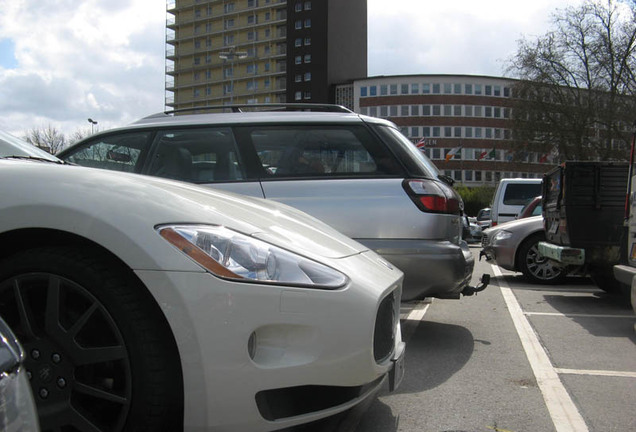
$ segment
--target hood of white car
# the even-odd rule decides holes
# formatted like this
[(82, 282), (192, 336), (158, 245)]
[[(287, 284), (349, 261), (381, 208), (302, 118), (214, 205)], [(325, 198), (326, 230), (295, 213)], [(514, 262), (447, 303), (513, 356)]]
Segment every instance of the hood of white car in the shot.
[[(98, 231), (98, 227), (112, 227), (126, 236), (135, 236), (135, 230), (147, 230), (163, 224), (203, 224), (220, 225), (261, 239), (308, 257), (340, 258), (363, 252), (366, 248), (309, 215), (282, 204), (178, 182), (146, 176), (44, 162), (0, 161), (0, 208), (3, 217), (0, 230), (34, 227), (43, 227), (68, 231), (81, 235)], [(100, 231), (95, 235), (105, 235)]]

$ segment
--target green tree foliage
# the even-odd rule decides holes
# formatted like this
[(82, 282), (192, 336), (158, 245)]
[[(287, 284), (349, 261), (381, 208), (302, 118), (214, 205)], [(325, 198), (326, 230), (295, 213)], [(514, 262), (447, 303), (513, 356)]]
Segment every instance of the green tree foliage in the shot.
[(470, 216), (476, 216), (479, 210), (483, 208), (489, 207), (495, 192), (495, 188), (486, 186), (476, 187), (471, 188), (466, 186), (460, 185), (455, 188), (462, 198), (464, 202), (464, 213)]
[(636, 118), (636, 0), (588, 0), (581, 4), (557, 11), (553, 16), (554, 30), (534, 40), (520, 40), (517, 53), (510, 62), (508, 71), (519, 80), (513, 89), (516, 102), (513, 111), (513, 135), (520, 148), (527, 148), (544, 153), (552, 152), (555, 161), (601, 159), (599, 160), (627, 159), (630, 128)]

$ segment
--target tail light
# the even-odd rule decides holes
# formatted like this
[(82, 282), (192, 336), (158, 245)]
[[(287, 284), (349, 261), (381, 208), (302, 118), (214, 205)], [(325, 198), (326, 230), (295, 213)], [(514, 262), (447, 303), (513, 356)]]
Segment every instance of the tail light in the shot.
[(404, 189), (415, 204), (421, 211), (429, 213), (456, 214), (460, 214), (462, 204), (461, 199), (457, 193), (450, 187), (442, 183), (426, 179), (408, 179), (403, 182)]

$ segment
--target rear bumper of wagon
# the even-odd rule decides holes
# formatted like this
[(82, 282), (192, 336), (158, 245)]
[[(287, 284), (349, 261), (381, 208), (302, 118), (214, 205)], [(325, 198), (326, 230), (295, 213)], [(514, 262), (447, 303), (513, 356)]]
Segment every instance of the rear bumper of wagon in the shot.
[(418, 240), (404, 239), (355, 239), (359, 242), (373, 250), (401, 270), (404, 274), (402, 301), (410, 301), (422, 299), (426, 297), (449, 298), (459, 298), (463, 290), (471, 281), (474, 265), (474, 258), (466, 242), (462, 241), (460, 245), (445, 241)]

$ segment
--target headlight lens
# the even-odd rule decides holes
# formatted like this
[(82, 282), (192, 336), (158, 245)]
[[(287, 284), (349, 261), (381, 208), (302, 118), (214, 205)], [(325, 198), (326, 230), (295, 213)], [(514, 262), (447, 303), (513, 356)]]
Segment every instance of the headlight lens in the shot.
[(504, 230), (500, 230), (496, 235), (495, 234), (494, 241), (500, 241), (508, 239), (512, 237), (512, 233), (508, 231)]
[(327, 266), (265, 242), (220, 226), (192, 225), (172, 225), (157, 227), (161, 236), (212, 274), (222, 278), (247, 282), (268, 283), (326, 289), (334, 289), (344, 286), (348, 278), (343, 274)]

